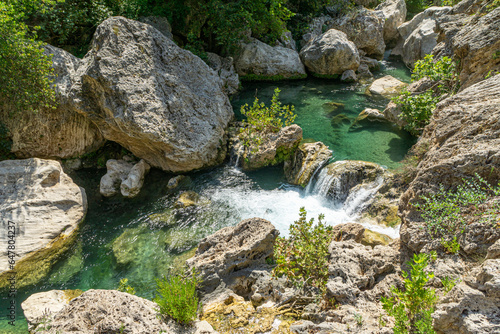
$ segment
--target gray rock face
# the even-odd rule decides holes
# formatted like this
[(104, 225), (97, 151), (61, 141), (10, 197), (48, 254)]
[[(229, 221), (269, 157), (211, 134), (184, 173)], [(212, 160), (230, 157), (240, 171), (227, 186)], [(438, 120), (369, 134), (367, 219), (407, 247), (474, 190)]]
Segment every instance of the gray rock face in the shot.
[(359, 8), (340, 18), (329, 23), (329, 27), (346, 33), (347, 39), (353, 42), (359, 50), (361, 50), (366, 54), (375, 58), (382, 59), (385, 50), (384, 33), (384, 21), (376, 12), (363, 8)]
[[(87, 203), (85, 191), (74, 183), (70, 177), (64, 173), (59, 162), (33, 158), (24, 160), (7, 160), (0, 162), (0, 183), (2, 187), (0, 193), (0, 219), (5, 224), (3, 230), (0, 234), (0, 243), (7, 245), (15, 230), (15, 252), (14, 259), (16, 263), (15, 270), (17, 274), (17, 288), (36, 283), (47, 274), (57, 259), (71, 244), (74, 239), (78, 224), (83, 221), (87, 208)], [(0, 259), (0, 288), (7, 285), (6, 280), (10, 270), (9, 259), (13, 258), (6, 247), (2, 248)]]
[[(500, 117), (500, 74), (469, 87), (458, 94), (439, 103), (434, 113), (430, 124), (426, 127), (422, 136), (417, 145), (426, 152), (418, 166), (418, 173), (401, 199), (399, 210), (402, 215), (401, 240), (413, 250), (418, 251), (429, 242), (428, 237), (422, 236), (420, 215), (413, 206), (422, 196), (437, 191), (440, 183), (447, 189), (453, 185), (460, 184), (463, 177), (472, 177), (477, 173), (492, 181), (500, 179), (500, 172), (497, 168), (500, 164), (500, 128), (497, 121)], [(470, 244), (471, 252), (475, 249), (480, 253), (486, 253), (487, 247), (495, 242), (499, 234), (490, 224), (474, 224), (474, 226), (469, 225), (464, 236), (466, 244)], [(485, 249), (478, 249), (479, 244)], [(480, 231), (478, 225), (484, 226)]]
[(404, 23), (398, 27), (398, 30), (404, 41), (410, 36), (412, 32), (416, 30), (420, 24), (424, 22), (425, 20), (430, 19), (434, 20), (447, 14), (451, 11), (452, 7), (431, 7), (418, 14), (414, 16), (412, 20)]
[(148, 24), (154, 27), (166, 37), (171, 40), (173, 40), (172, 29), (170, 23), (169, 23), (167, 18), (163, 17), (153, 16), (147, 16), (149, 17), (143, 17), (139, 18), (140, 22)]
[(383, 36), (386, 44), (391, 44), (396, 43), (400, 36), (397, 28), (404, 23), (406, 16), (407, 12), (406, 3), (404, 0), (387, 0), (375, 8), (376, 13), (383, 20), (384, 24)]
[(239, 86), (239, 77), (234, 67), (232, 57), (223, 58), (214, 53), (209, 52), (207, 55), (207, 62), (210, 67), (217, 72), (219, 76), (223, 82), (223, 88), (227, 95), (232, 95), (238, 92)]
[(293, 39), (292, 34), (290, 31), (286, 31), (288, 32), (284, 32), (280, 38), (279, 43), (283, 46), (292, 50), (297, 51), (296, 41)]
[(254, 38), (250, 38), (250, 42), (241, 44), (241, 52), (236, 56), (234, 65), (236, 70), (240, 76), (254, 75), (258, 79), (268, 79), (279, 78), (288, 79), (305, 78), (306, 74), (304, 66), (301, 62), (298, 54), (295, 50), (280, 46), (273, 47)]
[(311, 21), (308, 25), (307, 32), (302, 36), (302, 40), (300, 42), (301, 48), (302, 48), (315, 38), (323, 34), (323, 28), (328, 22), (332, 20), (331, 16), (324, 15), (313, 18)]
[(231, 105), (223, 90), (223, 84), (218, 75), (201, 60), (188, 51), (181, 49), (157, 30), (149, 25), (119, 17), (113, 17), (106, 20), (97, 28), (91, 47), (78, 71), (82, 79), (78, 84), (73, 85), (72, 93), (77, 101), (79, 110), (98, 126), (105, 138), (116, 142), (129, 150), (136, 156), (142, 158), (152, 166), (168, 171), (177, 172), (188, 171), (217, 164), (224, 158), (222, 152), (223, 141), (225, 128), (233, 116)]
[(76, 73), (82, 61), (64, 50), (49, 45), (45, 45), (45, 54), (52, 55), (54, 74), (54, 84), (57, 105), (57, 109), (43, 109), (36, 113), (29, 111), (12, 113), (7, 104), (3, 104), (0, 114), (0, 122), (4, 123), (11, 133), (13, 144), (11, 150), (18, 158), (29, 158), (33, 157), (44, 158), (60, 158), (64, 159), (77, 157), (96, 150), (104, 143), (104, 139), (95, 125), (89, 120), (75, 111), (72, 99), (69, 94), (71, 86), (78, 78)]
[(426, 54), (431, 54), (433, 49), (437, 44), (438, 35), (436, 21), (432, 19), (426, 19), (413, 31), (405, 41), (403, 45), (403, 60), (407, 66), (413, 67), (416, 61), (424, 58)]
[(328, 162), (332, 156), (332, 151), (328, 149), (328, 147), (321, 142), (314, 143), (306, 143), (299, 146), (292, 159), (285, 162), (284, 169), (286, 178), (289, 183), (303, 186), (304, 187), (308, 184), (311, 178), (318, 168), (322, 166)]
[(313, 73), (321, 75), (340, 75), (347, 70), (357, 70), (360, 63), (360, 56), (355, 44), (347, 39), (347, 35), (343, 32), (334, 29), (330, 29), (325, 33), (311, 40), (300, 52), (300, 56), (305, 66)]
[(244, 220), (234, 227), (228, 227), (224, 228), (202, 240), (199, 244), (196, 253), (194, 257), (186, 261), (189, 268), (195, 268), (203, 279), (202, 288), (203, 293), (209, 293), (216, 289), (221, 283), (228, 286), (240, 284), (239, 281), (247, 279), (249, 272), (261, 266), (266, 264), (265, 259), (272, 255), (274, 242), (279, 233), (271, 223), (263, 219), (257, 218)]

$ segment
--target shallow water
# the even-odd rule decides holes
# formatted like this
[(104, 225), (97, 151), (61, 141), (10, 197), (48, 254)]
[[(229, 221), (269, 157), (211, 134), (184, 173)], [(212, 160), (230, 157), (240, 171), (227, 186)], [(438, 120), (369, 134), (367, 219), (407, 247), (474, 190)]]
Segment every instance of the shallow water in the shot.
[[(190, 174), (190, 180), (174, 192), (168, 190), (166, 186), (171, 175), (155, 170), (151, 171), (139, 196), (129, 201), (120, 197), (106, 199), (98, 193), (99, 181), (106, 170), (82, 170), (71, 175), (75, 182), (86, 189), (89, 202), (88, 214), (80, 229), (78, 241), (71, 252), (54, 267), (49, 276), (36, 286), (19, 290), (17, 298), (17, 327), (9, 326), (2, 313), (0, 323), (0, 333), (27, 333), (27, 325), (22, 313), (20, 303), (33, 293), (55, 289), (115, 289), (121, 278), (127, 277), (131, 286), (135, 287), (139, 296), (150, 298), (154, 295), (154, 278), (167, 274), (168, 270), (178, 262), (204, 237), (226, 226), (233, 226), (243, 219), (257, 216), (270, 220), (280, 231), (282, 235), (286, 235), (290, 224), (298, 218), (299, 208), (305, 206), (309, 217), (316, 217), (322, 212), (325, 216), (325, 221), (332, 225), (356, 220), (355, 209), (364, 193), (343, 203), (335, 203), (326, 200), (312, 186), (305, 189), (287, 184), (281, 167), (271, 167), (245, 173), (229, 165)], [(352, 121), (366, 106), (382, 108), (386, 101), (369, 98), (362, 93), (366, 87), (358, 84), (348, 85), (322, 80), (313, 80), (279, 83), (283, 102), (296, 104), (297, 122), (304, 128), (304, 137), (323, 141), (333, 149), (336, 160), (357, 159), (372, 161), (395, 168), (414, 141), (411, 137), (387, 124), (372, 124), (350, 131), (347, 123), (332, 128), (331, 121), (336, 113), (323, 108), (325, 102), (335, 101), (345, 103), (342, 112)], [(276, 83), (264, 84), (245, 84), (245, 91), (233, 100), (234, 106), (253, 101), (253, 88), (258, 88), (259, 97), (265, 100), (271, 96)], [(200, 196), (199, 206), (184, 209), (174, 208), (180, 191), (195, 190)], [(408, 82), (408, 73), (399, 65), (394, 68), (386, 68), (385, 72)], [(399, 234), (397, 229), (374, 226), (366, 226), (372, 229), (395, 237)], [(0, 308), (5, 311), (9, 302), (6, 292), (1, 292)]]

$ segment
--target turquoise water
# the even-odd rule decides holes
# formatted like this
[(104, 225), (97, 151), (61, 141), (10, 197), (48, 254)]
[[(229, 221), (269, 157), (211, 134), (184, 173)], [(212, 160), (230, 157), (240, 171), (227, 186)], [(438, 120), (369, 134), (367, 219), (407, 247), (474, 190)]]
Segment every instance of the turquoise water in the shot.
[[(36, 286), (21, 289), (17, 296), (17, 327), (10, 327), (0, 313), (0, 333), (27, 333), (27, 325), (22, 313), (20, 303), (33, 293), (55, 289), (115, 289), (121, 278), (127, 277), (131, 286), (135, 287), (139, 296), (152, 298), (155, 287), (154, 278), (164, 275), (178, 262), (204, 237), (223, 227), (235, 225), (243, 219), (258, 216), (269, 220), (285, 235), (290, 224), (298, 218), (299, 208), (304, 205), (311, 218), (323, 212), (327, 223), (333, 225), (356, 220), (336, 203), (332, 203), (317, 195), (305, 193), (303, 188), (287, 185), (281, 167), (272, 167), (253, 172), (244, 173), (228, 165), (189, 174), (190, 179), (175, 191), (168, 190), (166, 186), (171, 175), (155, 170), (151, 171), (139, 196), (133, 199), (125, 199), (121, 197), (105, 198), (98, 193), (99, 181), (106, 170), (83, 170), (70, 174), (74, 181), (86, 189), (89, 205), (87, 217), (80, 229), (78, 241), (44, 280)], [(335, 159), (359, 159), (372, 161), (395, 168), (413, 142), (412, 138), (388, 124), (363, 124), (361, 128), (350, 129), (350, 124), (360, 111), (367, 107), (383, 107), (387, 101), (370, 98), (364, 95), (365, 86), (356, 84), (348, 85), (322, 80), (311, 80), (279, 83), (282, 101), (296, 105), (297, 121), (304, 129), (304, 137), (323, 141), (334, 150)], [(244, 84), (245, 91), (233, 100), (235, 106), (252, 101), (256, 88), (259, 98), (265, 100), (271, 96), (276, 83), (266, 84)], [(176, 208), (175, 204), (179, 195), (182, 191), (194, 191), (200, 195), (199, 205), (184, 209)], [(410, 74), (399, 64), (388, 64), (384, 71), (407, 82)], [(332, 127), (332, 118), (343, 113), (349, 121)], [(345, 103), (343, 110), (332, 110), (324, 104), (331, 101)], [(0, 292), (0, 308), (5, 311), (9, 302), (6, 292)], [(395, 237), (398, 233), (397, 229), (370, 227)]]

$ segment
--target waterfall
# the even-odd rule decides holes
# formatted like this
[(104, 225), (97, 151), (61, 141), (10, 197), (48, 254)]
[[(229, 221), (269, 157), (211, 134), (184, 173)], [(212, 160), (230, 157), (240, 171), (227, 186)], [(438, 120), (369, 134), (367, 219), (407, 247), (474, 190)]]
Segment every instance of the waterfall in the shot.
[(308, 195), (309, 195), (313, 193), (313, 186), (314, 180), (317, 174), (320, 170), (323, 170), (323, 167), (328, 164), (328, 160), (325, 161), (317, 167), (311, 176), (307, 185), (305, 189), (305, 194)]
[(378, 176), (374, 182), (351, 189), (349, 194), (343, 205), (344, 209), (348, 215), (354, 215), (360, 212), (365, 209), (368, 204), (370, 199), (374, 196), (384, 183), (384, 179), (382, 176)]

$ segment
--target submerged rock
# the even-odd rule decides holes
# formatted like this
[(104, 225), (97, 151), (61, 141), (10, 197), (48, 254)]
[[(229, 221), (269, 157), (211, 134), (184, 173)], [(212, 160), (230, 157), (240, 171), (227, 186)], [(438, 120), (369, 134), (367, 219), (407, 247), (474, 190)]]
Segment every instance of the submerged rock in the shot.
[(366, 108), (358, 115), (358, 116), (354, 121), (351, 126), (350, 130), (353, 129), (363, 126), (364, 123), (369, 122), (367, 123), (378, 122), (385, 122), (386, 120), (385, 116), (378, 109)]
[[(0, 252), (0, 288), (6, 287), (13, 268), (16, 273), (16, 289), (29, 285), (35, 284), (48, 274), (51, 268), (57, 261), (71, 246), (75, 240), (77, 227), (84, 219), (87, 209), (87, 201), (85, 190), (75, 184), (69, 176), (64, 173), (59, 162), (33, 158), (24, 160), (6, 160), (0, 162), (0, 183), (2, 187), (0, 194), (0, 219), (5, 225), (5, 232), (0, 234), (0, 243), (8, 245), (8, 240), (15, 240), (15, 252), (8, 252), (7, 246)], [(9, 260), (15, 260), (15, 267), (9, 266)]]
[(382, 96), (386, 98), (390, 98), (398, 94), (403, 88), (407, 86), (407, 84), (389, 75), (383, 77), (376, 80), (371, 84), (367, 90), (367, 93), (374, 95)]
[(347, 70), (355, 70), (359, 67), (360, 61), (359, 53), (354, 43), (348, 40), (347, 36), (344, 32), (333, 29), (330, 29), (325, 33), (311, 40), (300, 52), (300, 56), (305, 66), (312, 72), (317, 75), (328, 76), (336, 76), (340, 75)]
[(169, 189), (174, 189), (178, 187), (184, 181), (189, 179), (189, 177), (187, 177), (184, 175), (178, 175), (168, 180), (167, 187)]
[(90, 119), (97, 125), (105, 138), (118, 143), (152, 166), (173, 172), (189, 171), (218, 164), (224, 159), (224, 135), (226, 127), (234, 115), (228, 98), (223, 90), (223, 83), (219, 76), (200, 59), (187, 50), (182, 49), (150, 25), (119, 17), (112, 17), (101, 23), (97, 28), (91, 47), (78, 71), (81, 80), (72, 86), (72, 94), (75, 98), (80, 112)]
[(328, 149), (328, 147), (321, 142), (316, 142), (314, 143), (306, 143), (299, 146), (292, 159), (285, 162), (284, 170), (287, 181), (292, 184), (300, 185), (304, 187), (308, 184), (312, 176), (318, 169), (329, 161), (332, 156), (332, 151)]
[(235, 68), (239, 75), (244, 79), (260, 80), (281, 79), (292, 79), (305, 78), (306, 74), (304, 66), (301, 62), (298, 54), (295, 50), (280, 46), (273, 47), (251, 37), (250, 42), (241, 44), (241, 50), (235, 59)]

